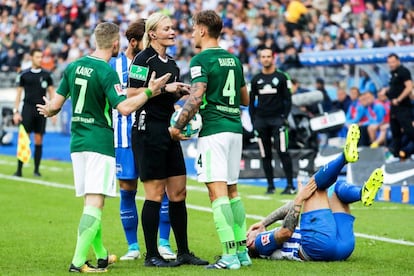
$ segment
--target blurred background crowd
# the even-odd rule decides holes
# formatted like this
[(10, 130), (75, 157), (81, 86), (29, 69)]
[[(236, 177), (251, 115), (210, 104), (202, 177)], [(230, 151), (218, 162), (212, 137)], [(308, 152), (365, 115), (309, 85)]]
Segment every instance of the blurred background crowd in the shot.
[[(191, 42), (191, 17), (197, 10), (214, 9), (222, 16), (224, 23), (224, 30), (220, 46), (237, 55), (244, 65), (247, 79), (259, 71), (256, 55), (257, 50), (263, 47), (271, 47), (277, 54), (278, 67), (285, 70), (294, 67), (301, 67), (297, 54), (302, 52), (338, 49), (370, 48), (397, 45), (411, 45), (414, 38), (414, 16), (413, 1), (387, 0), (310, 0), (306, 1), (288, 0), (258, 0), (252, 1), (230, 0), (226, 1), (212, 0), (207, 1), (197, 0), (158, 0), (154, 1), (144, 0), (120, 0), (116, 1), (100, 0), (95, 1), (87, 0), (0, 0), (0, 71), (5, 72), (15, 72), (30, 67), (29, 49), (37, 47), (43, 49), (44, 53), (43, 67), (54, 72), (57, 79), (68, 63), (92, 50), (91, 32), (100, 21), (110, 21), (118, 23), (124, 32), (129, 23), (139, 18), (145, 18), (154, 11), (161, 11), (172, 16), (176, 25), (177, 45), (169, 51), (178, 60), (184, 76), (188, 71), (188, 62), (193, 53)], [(122, 44), (125, 48), (128, 42), (124, 39)]]

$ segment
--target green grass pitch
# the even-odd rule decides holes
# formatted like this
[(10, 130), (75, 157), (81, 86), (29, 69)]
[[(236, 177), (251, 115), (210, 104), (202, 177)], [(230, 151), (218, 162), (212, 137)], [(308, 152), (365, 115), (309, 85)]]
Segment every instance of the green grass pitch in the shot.
[[(23, 168), (24, 178), (18, 179), (11, 176), (16, 167), (16, 158), (8, 156), (0, 155), (0, 275), (67, 275), (75, 245), (77, 228), (82, 209), (83, 199), (74, 197), (72, 168), (70, 163), (44, 160), (40, 169), (44, 177), (38, 178), (32, 177), (33, 168), (31, 164)], [(411, 275), (413, 269), (414, 245), (414, 206), (391, 203), (375, 202), (371, 208), (365, 208), (359, 203), (353, 204), (352, 211), (356, 218), (355, 227), (357, 238), (355, 252), (346, 262), (306, 262), (253, 260), (253, 266), (235, 271), (208, 271), (202, 267), (186, 266), (175, 268), (145, 268), (142, 259), (129, 262), (119, 262), (109, 268), (109, 274), (116, 275), (215, 275), (222, 273), (240, 275)], [(187, 203), (188, 209), (189, 247), (196, 255), (214, 262), (214, 256), (219, 255), (221, 251), (214, 225), (206, 188), (201, 184), (189, 178)], [(263, 187), (240, 185), (239, 189), (248, 215), (248, 225), (252, 224), (294, 196), (279, 195), (265, 196)], [(106, 247), (118, 257), (125, 253), (127, 248), (119, 217), (119, 197), (106, 200), (103, 218), (103, 238)], [(140, 212), (143, 202), (143, 188), (139, 185), (137, 204)], [(141, 250), (145, 251), (144, 241), (141, 226), (139, 226), (139, 238)], [(172, 248), (176, 249), (172, 234)], [(91, 250), (89, 258), (94, 259)]]

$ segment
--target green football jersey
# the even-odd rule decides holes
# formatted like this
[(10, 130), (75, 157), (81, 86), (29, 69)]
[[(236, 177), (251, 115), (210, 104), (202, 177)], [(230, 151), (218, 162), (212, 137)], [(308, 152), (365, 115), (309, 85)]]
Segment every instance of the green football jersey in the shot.
[(240, 115), (240, 108), (241, 94), (240, 90), (245, 84), (243, 72), (243, 68), (238, 58), (221, 48), (216, 47), (204, 50), (192, 58), (190, 64), (191, 83), (203, 82), (207, 84), (207, 88), (203, 98), (203, 102), (200, 108), (200, 114), (203, 120), (203, 126), (199, 136), (205, 136), (223, 132), (227, 132), (242, 133), (242, 125)]
[(89, 56), (85, 56), (71, 63), (64, 71), (62, 79), (58, 88), (57, 93), (67, 98), (71, 96), (72, 104), (71, 141), (71, 152), (79, 152), (88, 151), (95, 152), (111, 156), (115, 156), (114, 149), (114, 143), (111, 110), (126, 98), (122, 93), (122, 88), (117, 74), (109, 65), (105, 60)]

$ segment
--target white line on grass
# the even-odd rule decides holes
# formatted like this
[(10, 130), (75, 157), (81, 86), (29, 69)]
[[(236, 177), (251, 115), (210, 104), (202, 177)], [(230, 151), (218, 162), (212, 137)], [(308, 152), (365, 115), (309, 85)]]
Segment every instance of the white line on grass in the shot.
[[(35, 184), (51, 187), (58, 188), (69, 189), (74, 190), (73, 186), (57, 183), (35, 179), (26, 178), (22, 177), (17, 177), (1, 174), (0, 173), (0, 178), (5, 179), (21, 182), (29, 182)], [(388, 238), (371, 235), (360, 233), (355, 233), (355, 236), (363, 238), (385, 242), (390, 243), (410, 246), (414, 246), (414, 242), (407, 241)], [(211, 208), (207, 207), (199, 206), (197, 205), (187, 204), (187, 207), (198, 211), (209, 212), (211, 213)], [(205, 187), (200, 187), (188, 185), (187, 188), (188, 190), (207, 191)], [(246, 214), (246, 217), (251, 219), (260, 220), (264, 218), (263, 216), (257, 215)], [(138, 199), (140, 200), (144, 200), (144, 198), (139, 196)]]

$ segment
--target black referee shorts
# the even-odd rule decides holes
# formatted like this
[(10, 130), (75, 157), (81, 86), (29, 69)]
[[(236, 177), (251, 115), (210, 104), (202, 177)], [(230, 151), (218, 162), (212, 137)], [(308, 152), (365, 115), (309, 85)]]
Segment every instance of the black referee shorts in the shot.
[(21, 116), (22, 116), (22, 123), (25, 128), (27, 133), (31, 133), (32, 132), (36, 133), (43, 134), (45, 133), (46, 125), (46, 118), (38, 112), (35, 105), (24, 103)]
[(135, 161), (138, 167), (141, 181), (144, 181), (154, 179), (163, 179), (174, 176), (185, 175), (186, 173), (184, 158), (180, 142), (172, 140), (169, 133), (168, 128), (164, 123), (147, 123), (145, 129), (146, 130), (138, 130), (136, 124), (133, 126), (132, 133), (132, 147)]

